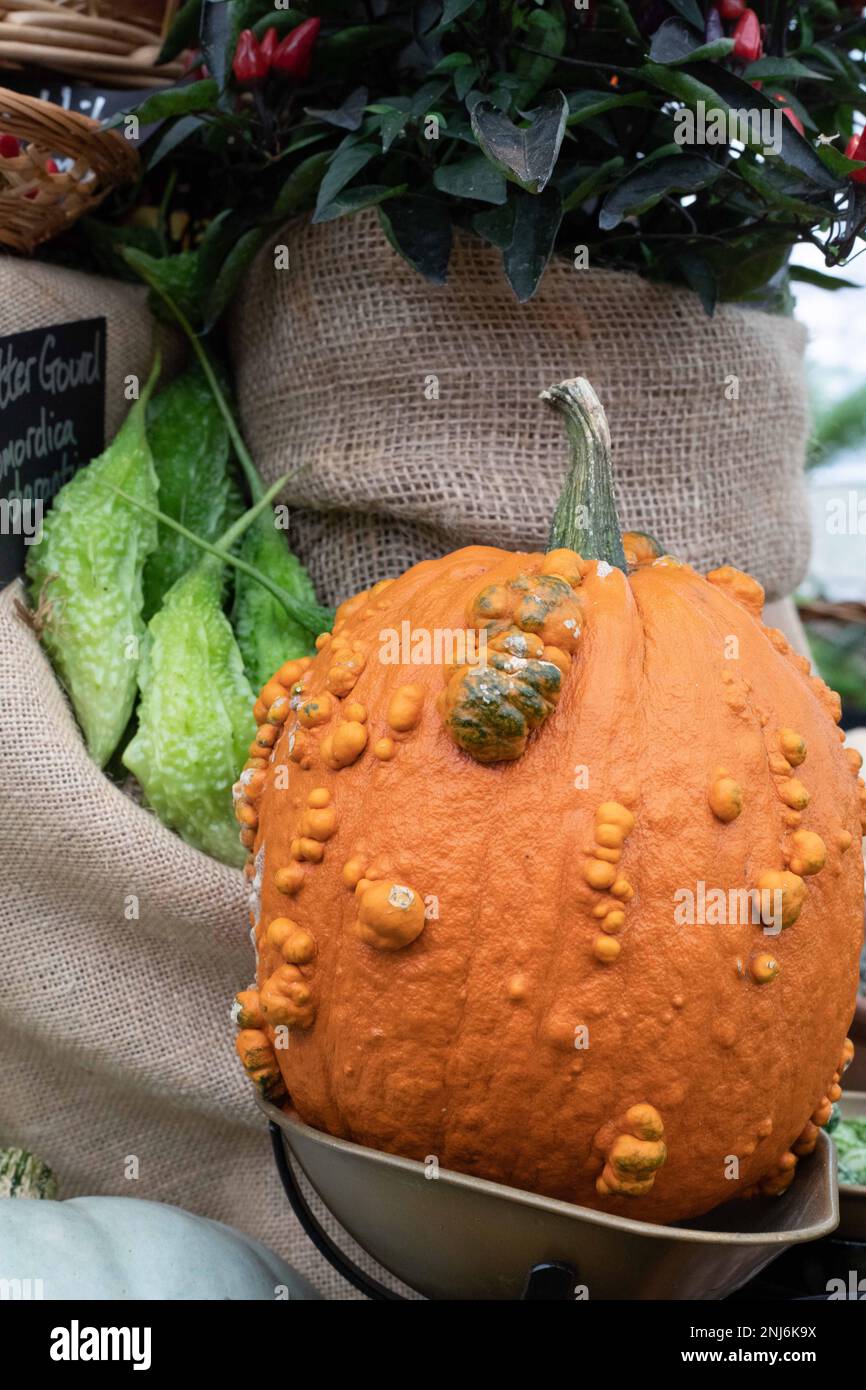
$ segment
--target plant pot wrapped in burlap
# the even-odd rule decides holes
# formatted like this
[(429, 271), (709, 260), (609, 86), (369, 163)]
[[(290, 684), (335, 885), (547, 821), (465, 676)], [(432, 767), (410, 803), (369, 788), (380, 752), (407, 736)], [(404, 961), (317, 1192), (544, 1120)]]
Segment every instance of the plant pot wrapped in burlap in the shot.
[(254, 969), (246, 922), (247, 885), (243, 875), (190, 848), (108, 779), (86, 752), (73, 715), (35, 635), (18, 611), (25, 589), (17, 582), (0, 593), (0, 684), (4, 692), (0, 737), (0, 949), (3, 983), (0, 999), (3, 1081), (0, 1091), (0, 1141), (35, 1151), (55, 1170), (64, 1198), (87, 1194), (121, 1195), (168, 1202), (247, 1231), (283, 1255), (328, 1298), (353, 1297), (352, 1291), (316, 1251), (291, 1214), (271, 1158), (266, 1131), (235, 1053), (230, 1008), (239, 981)]
[(418, 561), (473, 542), (527, 550), (543, 548), (563, 473), (563, 447), (556, 420), (535, 398), (550, 383), (581, 374), (593, 382), (612, 423), (617, 502), (624, 527), (656, 535), (669, 550), (704, 570), (729, 562), (756, 575), (772, 598), (790, 593), (804, 573), (810, 545), (802, 474), (807, 430), (803, 327), (788, 319), (728, 304), (709, 319), (692, 293), (606, 270), (576, 270), (565, 260), (551, 263), (533, 300), (520, 306), (503, 278), (499, 254), (476, 239), (461, 237), (452, 254), (447, 286), (432, 287), (391, 250), (372, 212), (313, 227), (297, 221), (275, 239), (289, 248), (289, 268), (280, 269), (272, 248), (261, 252), (233, 314), (232, 344), (242, 422), (249, 445), (268, 481), (296, 467), (285, 498), (298, 509), (290, 535), (325, 599), (335, 602)]

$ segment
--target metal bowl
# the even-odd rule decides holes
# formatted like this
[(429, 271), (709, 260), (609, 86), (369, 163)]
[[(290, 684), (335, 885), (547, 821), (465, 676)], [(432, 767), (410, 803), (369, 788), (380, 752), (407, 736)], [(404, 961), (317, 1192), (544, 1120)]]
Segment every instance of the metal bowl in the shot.
[(280, 1131), (287, 1156), (299, 1166), (320, 1198), (346, 1231), (383, 1267), (427, 1298), (467, 1300), (520, 1299), (530, 1268), (545, 1261), (562, 1261), (576, 1270), (577, 1296), (598, 1299), (720, 1299), (733, 1292), (788, 1247), (829, 1234), (839, 1221), (835, 1149), (822, 1132), (815, 1153), (800, 1164), (794, 1185), (780, 1198), (733, 1201), (700, 1218), (665, 1226), (614, 1216), (441, 1168), (434, 1179), (423, 1163), (367, 1148), (312, 1129), (293, 1115), (259, 1100), (260, 1107)]

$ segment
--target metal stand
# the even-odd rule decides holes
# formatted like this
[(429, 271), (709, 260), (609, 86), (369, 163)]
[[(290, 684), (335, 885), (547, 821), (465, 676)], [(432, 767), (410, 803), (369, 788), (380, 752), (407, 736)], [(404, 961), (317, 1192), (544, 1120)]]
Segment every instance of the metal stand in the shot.
[[(391, 1290), (363, 1271), (339, 1249), (312, 1211), (302, 1191), (286, 1153), (281, 1130), (275, 1123), (269, 1122), (270, 1136), (277, 1168), (285, 1191), (294, 1213), (308, 1237), (339, 1274), (370, 1300), (408, 1301), (402, 1295)], [(571, 1301), (577, 1278), (575, 1270), (569, 1265), (559, 1262), (544, 1262), (533, 1266), (528, 1272), (526, 1285), (522, 1297), (522, 1301)]]

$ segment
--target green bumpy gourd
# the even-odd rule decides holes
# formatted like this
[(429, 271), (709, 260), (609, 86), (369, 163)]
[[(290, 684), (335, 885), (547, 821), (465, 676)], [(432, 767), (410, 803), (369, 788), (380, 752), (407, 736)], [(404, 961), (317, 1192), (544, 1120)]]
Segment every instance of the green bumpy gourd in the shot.
[[(196, 363), (155, 396), (147, 408), (147, 433), (159, 484), (159, 505), (161, 510), (204, 539), (214, 541), (243, 509), (230, 487), (229, 467), (230, 445), (227, 427), (201, 367)], [(200, 552), (190, 540), (163, 524), (159, 524), (157, 549), (148, 557), (144, 573), (145, 618), (154, 615), (172, 585), (200, 559)]]
[(125, 505), (111, 488), (120, 488), (140, 502), (155, 505), (158, 484), (145, 429), (145, 409), (159, 370), (158, 362), (148, 383), (111, 445), (102, 455), (80, 471), (60, 490), (44, 522), (41, 541), (30, 548), (26, 569), (34, 604), (43, 598), (51, 603), (43, 628), (43, 642), (70, 697), (90, 754), (101, 767), (109, 760), (126, 728), (136, 698), (139, 645), (144, 635), (142, 574), (146, 560), (157, 544), (157, 527), (152, 517)]
[(149, 625), (139, 675), (141, 694), (137, 732), (125, 751), (122, 761), (140, 782), (148, 802), (163, 823), (195, 847), (228, 864), (241, 866), (245, 858), (233, 812), (231, 790), (256, 729), (251, 710), (254, 698), (231, 627), (223, 612), (223, 566), (207, 557), (177, 581)]
[[(232, 619), (248, 677), (257, 691), (283, 663), (315, 652), (315, 635), (289, 616), (280, 602), (251, 577), (238, 572), (235, 581), (235, 598)], [(299, 600), (315, 606), (316, 596), (312, 581), (300, 560), (289, 550), (284, 533), (274, 525), (273, 514), (267, 513), (260, 517), (245, 535), (239, 553), (241, 558)]]

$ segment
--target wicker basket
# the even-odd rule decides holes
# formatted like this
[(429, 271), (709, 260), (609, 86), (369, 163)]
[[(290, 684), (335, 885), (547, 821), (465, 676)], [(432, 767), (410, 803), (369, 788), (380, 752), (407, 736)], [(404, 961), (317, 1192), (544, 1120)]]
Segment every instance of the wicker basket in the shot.
[(185, 65), (181, 59), (157, 66), (161, 44), (177, 8), (177, 0), (101, 0), (0, 0), (0, 67), (16, 71), (51, 71), (99, 86), (113, 86), (127, 89), (164, 87), (182, 77)]
[(44, 101), (0, 88), (0, 245), (26, 253), (50, 239), (97, 206), (112, 189), (135, 179), (140, 164), (135, 147), (116, 131), (103, 131), (97, 121)]

